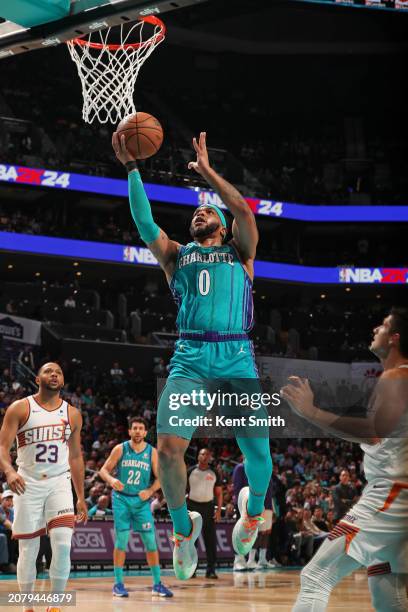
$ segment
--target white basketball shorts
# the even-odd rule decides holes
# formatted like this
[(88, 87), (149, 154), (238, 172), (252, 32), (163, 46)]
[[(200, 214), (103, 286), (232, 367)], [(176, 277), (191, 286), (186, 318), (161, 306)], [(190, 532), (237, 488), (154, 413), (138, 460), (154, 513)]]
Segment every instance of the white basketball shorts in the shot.
[(61, 527), (68, 527), (73, 528), (75, 519), (71, 481), (71, 476), (68, 471), (60, 475), (40, 480), (31, 478), (22, 474), (26, 484), (26, 489), (23, 495), (14, 494), (14, 508), (15, 512), (13, 526), (13, 537), (17, 539), (28, 539), (43, 535), (52, 528)]
[(360, 499), (337, 524), (329, 535), (330, 540), (346, 535), (346, 552), (365, 567), (388, 564), (390, 570), (394, 573), (408, 573), (408, 482), (394, 482), (383, 479), (377, 479), (366, 486)]

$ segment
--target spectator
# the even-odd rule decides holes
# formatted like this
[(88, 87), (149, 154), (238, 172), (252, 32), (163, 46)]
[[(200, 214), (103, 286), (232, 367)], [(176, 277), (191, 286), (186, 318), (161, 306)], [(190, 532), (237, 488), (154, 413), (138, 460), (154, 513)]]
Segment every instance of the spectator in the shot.
[(14, 301), (13, 300), (9, 300), (6, 305), (6, 313), (9, 314), (16, 314), (16, 310), (15, 308)]
[[(218, 471), (213, 469), (209, 464), (211, 457), (210, 451), (206, 448), (202, 448), (199, 452), (198, 457), (198, 463), (190, 468), (187, 473), (188, 493), (188, 506), (189, 510), (198, 512), (202, 516), (203, 522), (202, 532), (206, 550), (207, 560), (206, 578), (216, 579), (219, 576), (215, 573), (216, 561), (216, 537), (215, 522), (219, 522), (221, 518), (222, 498), (222, 489), (220, 477)], [(216, 498), (217, 508), (215, 511), (214, 502)]]
[(157, 378), (163, 378), (167, 377), (168, 373), (165, 361), (161, 356), (159, 359), (158, 357), (156, 364), (153, 369), (153, 372)]
[[(85, 489), (88, 490), (95, 484), (95, 480), (99, 478), (98, 475), (98, 467), (96, 462), (93, 458), (86, 461), (85, 466)], [(91, 507), (97, 502), (97, 497), (92, 503), (88, 506)]]
[(89, 509), (93, 507), (97, 502), (100, 495), (100, 487), (98, 486), (93, 486), (89, 491), (89, 495), (85, 500)]
[(113, 384), (119, 386), (123, 385), (123, 381), (124, 373), (122, 369), (120, 367), (118, 362), (114, 362), (112, 367), (110, 371), (111, 380)]
[(72, 295), (71, 295), (67, 297), (64, 302), (64, 307), (67, 308), (76, 308), (76, 301)]
[(324, 518), (323, 511), (321, 508), (317, 507), (314, 510), (312, 520), (313, 524), (322, 532), (327, 532), (329, 531), (327, 523), (325, 519)]
[(82, 390), (80, 386), (79, 385), (71, 395), (70, 394), (69, 400), (72, 405), (80, 410), (82, 410), (83, 402), (83, 397)]
[(298, 549), (297, 542), (295, 538), (298, 532), (297, 526), (296, 515), (294, 511), (290, 510), (286, 512), (283, 524), (283, 537), (282, 556), (282, 560), (288, 565), (291, 561), (298, 562), (298, 557), (297, 554), (295, 559), (293, 556)]
[(6, 395), (7, 394), (3, 391), (0, 391), (0, 410), (2, 414), (5, 408), (7, 408), (8, 404), (9, 403), (5, 401)]
[(82, 393), (81, 397), (81, 401), (84, 408), (89, 410), (94, 408), (95, 402), (95, 398), (94, 398), (92, 389), (88, 387), (88, 388), (85, 389), (84, 393)]
[(297, 531), (293, 536), (296, 546), (295, 550), (297, 559), (300, 563), (305, 564), (310, 560), (313, 555), (314, 543), (314, 535), (318, 535), (319, 531), (311, 522), (311, 514), (310, 510), (299, 510), (296, 519), (296, 527)]
[(1, 378), (1, 388), (6, 392), (10, 392), (12, 391), (13, 381), (13, 377), (11, 376), (10, 369), (6, 367), (3, 371)]
[(136, 372), (135, 368), (132, 366), (127, 369), (126, 378), (127, 390), (131, 395), (135, 395), (140, 389), (143, 382), (142, 378)]
[(34, 356), (30, 346), (26, 345), (24, 348), (19, 354), (18, 357), (18, 362), (33, 371), (35, 370)]
[(332, 496), (334, 504), (334, 520), (337, 522), (344, 516), (351, 507), (357, 498), (357, 491), (350, 483), (350, 475), (348, 470), (342, 470), (340, 474), (340, 482), (336, 485), (332, 491)]
[(333, 529), (335, 525), (334, 516), (334, 512), (333, 510), (329, 510), (326, 515), (326, 521), (327, 529), (329, 532)]
[(14, 493), (10, 490), (4, 490), (1, 496), (0, 515), (0, 570), (4, 573), (12, 574), (16, 573), (17, 549), (17, 542), (12, 539), (12, 526), (14, 518), (13, 499)]
[(90, 518), (96, 516), (100, 517), (103, 516), (112, 516), (113, 514), (112, 510), (108, 507), (110, 502), (110, 498), (106, 495), (101, 495), (98, 499), (97, 504), (90, 508), (88, 515)]

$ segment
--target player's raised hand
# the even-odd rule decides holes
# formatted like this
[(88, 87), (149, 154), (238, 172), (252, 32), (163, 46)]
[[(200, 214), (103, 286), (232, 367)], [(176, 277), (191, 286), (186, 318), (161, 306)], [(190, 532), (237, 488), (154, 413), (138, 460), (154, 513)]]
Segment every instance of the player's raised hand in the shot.
[(121, 490), (122, 492), (125, 486), (119, 479), (113, 478), (111, 482), (109, 483), (113, 489), (120, 492)]
[(291, 382), (280, 390), (280, 395), (286, 400), (294, 411), (300, 416), (308, 418), (312, 416), (315, 410), (314, 403), (314, 396), (308, 380), (295, 376), (291, 376), (287, 379)]
[(82, 522), (86, 523), (86, 522), (88, 518), (88, 508), (86, 503), (84, 499), (80, 500), (78, 499), (76, 506), (77, 512), (76, 518), (76, 522)]
[(26, 488), (26, 484), (24, 480), (21, 475), (14, 470), (11, 471), (6, 474), (8, 488), (19, 495), (24, 494)]
[(120, 138), (117, 132), (112, 133), (112, 146), (116, 156), (119, 161), (124, 165), (130, 161), (135, 161), (135, 158), (131, 155), (126, 146), (126, 140), (124, 134)]
[(196, 152), (197, 156), (196, 161), (189, 162), (188, 169), (194, 169), (198, 173), (202, 175), (208, 170), (210, 169), (210, 165), (206, 143), (206, 132), (201, 132), (199, 138), (198, 143), (195, 137), (193, 139), (193, 146)]

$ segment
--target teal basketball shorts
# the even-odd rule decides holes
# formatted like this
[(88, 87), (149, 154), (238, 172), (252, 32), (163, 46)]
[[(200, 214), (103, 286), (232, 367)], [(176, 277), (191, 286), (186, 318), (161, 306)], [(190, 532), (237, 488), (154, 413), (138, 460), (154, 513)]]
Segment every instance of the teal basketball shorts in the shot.
[(154, 521), (149, 502), (141, 502), (140, 498), (133, 496), (128, 496), (114, 491), (112, 498), (112, 505), (115, 531), (132, 530), (135, 532), (147, 533), (146, 532), (154, 531)]
[[(215, 392), (220, 385), (223, 389), (227, 383), (228, 391), (248, 392), (260, 390), (257, 367), (255, 363), (253, 345), (245, 333), (231, 334), (219, 332), (209, 332), (201, 333), (190, 332), (180, 334), (180, 339), (176, 342), (175, 351), (170, 363), (170, 374), (160, 395), (157, 418), (157, 433), (175, 435), (189, 440), (198, 426), (193, 424), (185, 424), (184, 421), (198, 416), (205, 416), (209, 414), (208, 407), (188, 401), (188, 397), (202, 389), (206, 392)], [(175, 399), (183, 395), (186, 398), (181, 406)], [(183, 424), (178, 426), (179, 421)]]

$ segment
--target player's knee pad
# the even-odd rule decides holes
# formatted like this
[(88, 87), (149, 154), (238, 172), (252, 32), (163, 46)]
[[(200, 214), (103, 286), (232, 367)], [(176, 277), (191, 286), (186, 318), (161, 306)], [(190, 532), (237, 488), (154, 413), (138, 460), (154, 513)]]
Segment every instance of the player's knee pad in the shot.
[(36, 562), (40, 545), (40, 537), (25, 539), (19, 539), (19, 555), (17, 565), (17, 579), (20, 585), (28, 584), (35, 581), (36, 575)]
[(157, 551), (157, 546), (154, 530), (149, 531), (140, 533), (141, 538), (143, 542), (146, 552), (153, 552)]
[(301, 584), (302, 590), (316, 593), (320, 593), (328, 597), (334, 587), (344, 575), (345, 568), (343, 566), (347, 564), (348, 558), (342, 559), (344, 555), (344, 538), (340, 538), (332, 541), (325, 540), (318, 551), (304, 568), (301, 572)]
[(313, 592), (318, 592), (331, 591), (325, 579), (325, 575), (324, 569), (320, 564), (315, 562), (312, 557), (312, 559), (302, 570), (300, 575), (301, 581), (301, 585), (302, 591)]
[(369, 587), (371, 595), (372, 604), (376, 612), (405, 612), (408, 608), (408, 601), (406, 589), (406, 581), (396, 574), (389, 573), (375, 576), (369, 576)]
[(115, 548), (122, 551), (126, 551), (130, 533), (130, 530), (122, 530), (116, 532), (115, 544)]
[(52, 554), (52, 559), (50, 567), (50, 577), (55, 578), (67, 578), (70, 572), (71, 564), (70, 551), (71, 553), (72, 529), (67, 527), (56, 527), (49, 531)]

